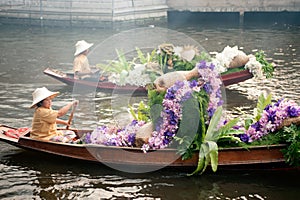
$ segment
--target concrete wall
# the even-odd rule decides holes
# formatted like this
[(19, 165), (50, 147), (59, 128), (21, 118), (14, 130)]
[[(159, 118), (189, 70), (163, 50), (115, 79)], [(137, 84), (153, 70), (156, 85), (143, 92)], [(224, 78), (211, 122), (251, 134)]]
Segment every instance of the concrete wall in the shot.
[(0, 0), (0, 17), (23, 19), (30, 19), (31, 23), (35, 23), (38, 20), (43, 20), (45, 24), (49, 21), (59, 23), (68, 23), (74, 25), (80, 25), (95, 24), (96, 23), (101, 26), (101, 24), (104, 26), (113, 22), (121, 22), (134, 20), (139, 21), (141, 18), (144, 22), (147, 18), (149, 21), (159, 18), (166, 18), (168, 8), (166, 4), (166, 0)]
[(169, 10), (183, 11), (202, 12), (237, 12), (260, 11), (300, 11), (300, 0), (167, 0), (167, 5), (169, 6)]
[(17, 19), (25, 23), (29, 21), (30, 24), (38, 24), (42, 23), (46, 25), (91, 26), (110, 26), (117, 23), (121, 24), (125, 24), (124, 22), (134, 23), (135, 25), (139, 23), (144, 24), (148, 21), (149, 23), (156, 22), (168, 17), (168, 11), (183, 11), (195, 13), (200, 12), (239, 12), (243, 18), (243, 13), (256, 11), (260, 12), (265, 11), (272, 11), (276, 12), (283, 11), (295, 11), (300, 12), (300, 0), (0, 0), (0, 23), (8, 23)]

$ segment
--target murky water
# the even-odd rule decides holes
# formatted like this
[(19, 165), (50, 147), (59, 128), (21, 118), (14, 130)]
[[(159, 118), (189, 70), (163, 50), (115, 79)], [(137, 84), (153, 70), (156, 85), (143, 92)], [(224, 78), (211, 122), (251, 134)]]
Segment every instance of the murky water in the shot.
[[(298, 195), (300, 172), (218, 172), (214, 174), (208, 173), (198, 177), (187, 177), (185, 172), (167, 169), (145, 174), (129, 174), (120, 172), (101, 165), (43, 155), (38, 153), (25, 151), (0, 142), (0, 199), (7, 199), (110, 199), (297, 199)], [(31, 103), (32, 99), (31, 93), (38, 87), (45, 86), (54, 91), (60, 91), (60, 95), (54, 100), (54, 106), (60, 107), (74, 98), (78, 99), (82, 102), (81, 107), (75, 112), (74, 127), (79, 128), (88, 128), (97, 124), (105, 124), (110, 121), (113, 113), (110, 106), (113, 99), (107, 94), (99, 92), (95, 93), (74, 94), (73, 89), (43, 74), (43, 70), (47, 67), (51, 67), (67, 71), (72, 69), (74, 46), (77, 40), (83, 39), (96, 44), (100, 44), (112, 35), (120, 33), (122, 30), (85, 29), (48, 28), (13, 26), (2, 26), (0, 28), (0, 45), (1, 49), (0, 58), (0, 123), (17, 127), (24, 126), (30, 126), (33, 113), (28, 107)], [(253, 79), (227, 87), (226, 91), (228, 114), (238, 116), (242, 112), (250, 112), (256, 105), (256, 99), (260, 92), (264, 90), (271, 91), (275, 99), (283, 97), (293, 99), (300, 104), (300, 62), (299, 58), (300, 46), (300, 36), (299, 27), (285, 26), (262, 27), (257, 28), (207, 27), (193, 26), (168, 27), (173, 30), (184, 33), (199, 43), (209, 52), (220, 52), (227, 45), (231, 46), (238, 45), (248, 54), (253, 53), (257, 50), (264, 50), (270, 62), (276, 63), (277, 67), (273, 78), (259, 82)], [(104, 54), (116, 44), (112, 44), (101, 50)], [(90, 99), (94, 100), (92, 104), (93, 108), (89, 114)], [(129, 101), (137, 101), (135, 98)]]

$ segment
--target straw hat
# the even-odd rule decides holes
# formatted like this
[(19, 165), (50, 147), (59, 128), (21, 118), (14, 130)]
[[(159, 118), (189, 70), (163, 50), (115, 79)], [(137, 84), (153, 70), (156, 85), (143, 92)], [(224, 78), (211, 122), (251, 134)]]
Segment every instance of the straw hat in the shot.
[(93, 46), (93, 43), (88, 43), (84, 40), (81, 40), (77, 42), (75, 46), (76, 48), (76, 53), (75, 51), (74, 56), (76, 56), (88, 49), (92, 46)]
[(60, 93), (58, 92), (53, 92), (49, 91), (46, 87), (41, 87), (43, 88), (37, 88), (32, 94), (33, 98), (33, 102), (31, 106), (29, 107), (32, 108), (36, 107), (36, 104), (41, 101), (49, 97), (51, 97), (51, 99), (55, 97)]

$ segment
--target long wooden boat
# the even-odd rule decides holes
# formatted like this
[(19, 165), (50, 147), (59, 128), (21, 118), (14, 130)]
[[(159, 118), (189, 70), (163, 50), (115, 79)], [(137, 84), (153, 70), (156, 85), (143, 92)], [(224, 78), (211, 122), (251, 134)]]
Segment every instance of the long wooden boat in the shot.
[[(198, 162), (198, 153), (195, 153), (191, 159), (184, 160), (177, 154), (177, 150), (168, 148), (159, 150), (151, 151), (147, 153), (143, 153), (140, 148), (128, 147), (119, 147), (99, 145), (89, 144), (74, 144), (36, 140), (29, 137), (30, 132), (28, 131), (15, 138), (8, 136), (7, 131), (15, 128), (4, 125), (0, 125), (0, 140), (11, 145), (25, 149), (32, 150), (65, 157), (101, 163), (105, 164), (113, 168), (129, 172), (140, 172), (151, 171), (165, 167), (182, 168), (188, 169), (191, 167), (195, 169)], [(254, 170), (279, 169), (290, 169), (285, 163), (285, 161), (281, 150), (285, 145), (272, 145), (268, 146), (257, 146), (247, 149), (238, 147), (219, 149), (218, 160), (218, 169), (242, 170), (256, 169)], [(75, 130), (79, 136), (80, 135), (89, 130)]]
[[(74, 78), (74, 74), (72, 73), (65, 73), (61, 71), (54, 69), (50, 68), (46, 68), (43, 72), (47, 75), (51, 77), (68, 85), (72, 86), (76, 85), (77, 86), (84, 86), (92, 88), (98, 89), (104, 92), (111, 92), (113, 91), (119, 93), (126, 93), (130, 92), (136, 94), (143, 94), (147, 93), (147, 91), (145, 87), (140, 87), (128, 84), (124, 86), (119, 86), (111, 82), (105, 81), (98, 81), (98, 79), (81, 80), (75, 79)], [(247, 70), (242, 70), (242, 71), (230, 73), (231, 74), (225, 74), (221, 76), (224, 86), (226, 86), (239, 83), (249, 79), (253, 77), (253, 75)]]

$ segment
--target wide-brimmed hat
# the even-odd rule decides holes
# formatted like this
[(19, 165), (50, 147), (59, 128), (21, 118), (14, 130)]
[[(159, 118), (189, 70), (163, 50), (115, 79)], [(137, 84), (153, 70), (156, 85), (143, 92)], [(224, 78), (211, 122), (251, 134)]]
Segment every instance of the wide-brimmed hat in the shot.
[(36, 104), (45, 99), (49, 97), (51, 97), (51, 99), (55, 97), (60, 93), (58, 92), (53, 92), (49, 91), (46, 87), (41, 87), (43, 88), (37, 88), (32, 94), (33, 98), (33, 102), (31, 106), (29, 107), (32, 108), (36, 107)]
[(92, 46), (93, 46), (93, 43), (88, 43), (84, 40), (81, 40), (79, 41), (75, 44), (76, 50), (74, 54), (74, 56), (76, 56), (88, 49)]

